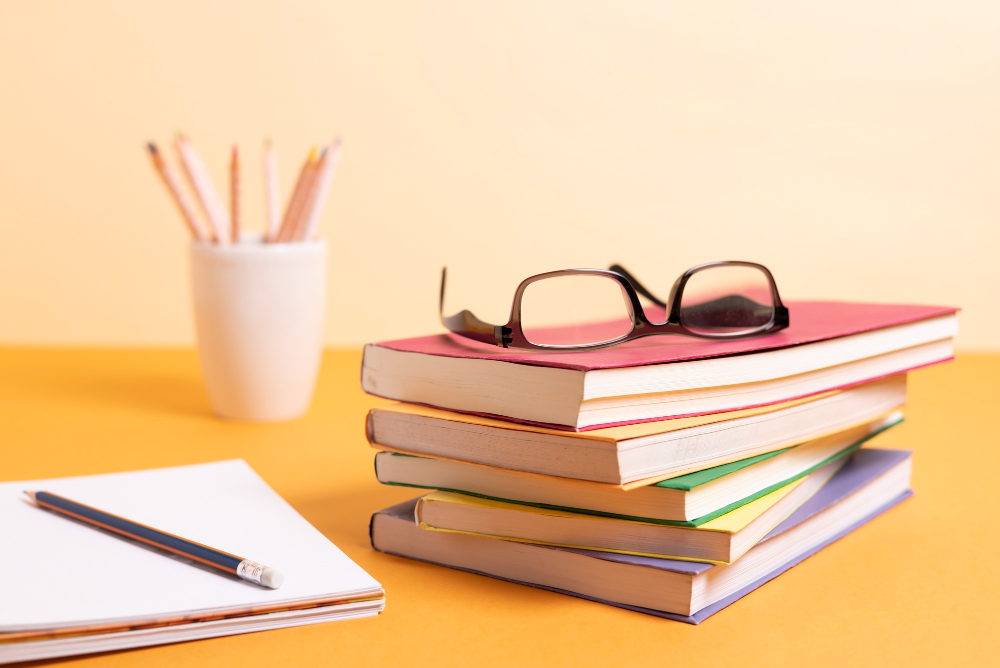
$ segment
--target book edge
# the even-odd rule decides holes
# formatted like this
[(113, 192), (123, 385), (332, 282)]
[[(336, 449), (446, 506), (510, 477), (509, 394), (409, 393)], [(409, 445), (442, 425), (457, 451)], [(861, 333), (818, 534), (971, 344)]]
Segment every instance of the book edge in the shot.
[(375, 517), (380, 514), (388, 514), (381, 510), (373, 514), (370, 523), (370, 538), (372, 548), (382, 553), (453, 569), (562, 594), (653, 616), (694, 625), (699, 624), (797, 565), (913, 496), (911, 489), (894, 499), (828, 540), (794, 558), (736, 592), (690, 615), (683, 615), (623, 604), (553, 587), (506, 578), (475, 570), (446, 565), (393, 552), (380, 550), (375, 547), (373, 531)]
[[(586, 373), (593, 370), (680, 363), (705, 359), (716, 359), (786, 349), (823, 341), (828, 341), (933, 319), (954, 316), (962, 309), (958, 307), (931, 305), (894, 304), (877, 304), (865, 302), (810, 301), (806, 300), (800, 303), (821, 304), (846, 304), (870, 306), (923, 308), (927, 310), (925, 314), (904, 316), (889, 324), (863, 328), (837, 335), (792, 342), (780, 345), (733, 352), (682, 357), (668, 361), (624, 364), (605, 367), (596, 367), (592, 365), (565, 363), (558, 363), (555, 356), (545, 360), (531, 359), (502, 359), (490, 350), (475, 351), (468, 357), (435, 352), (408, 350), (393, 346), (416, 340), (439, 336), (455, 338), (452, 334), (442, 333), (370, 343), (365, 346), (376, 346), (395, 351), (435, 357), (444, 357), (460, 359), (476, 359), (484, 361), (548, 368), (555, 368)], [(794, 301), (789, 306), (795, 306)], [(466, 341), (459, 341), (464, 345)]]

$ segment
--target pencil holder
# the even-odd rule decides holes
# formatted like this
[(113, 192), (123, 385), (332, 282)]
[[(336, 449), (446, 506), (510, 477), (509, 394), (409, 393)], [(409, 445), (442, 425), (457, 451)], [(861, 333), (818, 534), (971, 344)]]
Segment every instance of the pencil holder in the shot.
[(327, 246), (324, 240), (266, 245), (257, 238), (243, 238), (240, 243), (227, 246), (193, 242), (190, 250), (194, 311), (199, 354), (211, 403), (218, 416), (231, 419), (258, 421), (278, 421), (299, 418), (309, 408), (320, 364), (326, 305)]

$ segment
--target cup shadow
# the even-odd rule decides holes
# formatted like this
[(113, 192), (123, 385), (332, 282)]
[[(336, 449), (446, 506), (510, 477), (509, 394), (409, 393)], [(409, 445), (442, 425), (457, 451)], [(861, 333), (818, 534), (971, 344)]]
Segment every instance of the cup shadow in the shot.
[(145, 373), (99, 377), (68, 383), (64, 389), (78, 399), (101, 404), (118, 406), (146, 412), (179, 414), (196, 417), (213, 417), (213, 412), (204, 385), (200, 378), (162, 373)]
[(18, 394), (24, 395), (38, 393), (48, 400), (91, 409), (104, 410), (124, 410), (141, 413), (206, 418), (214, 416), (203, 382), (200, 378), (179, 372), (143, 370), (126, 372), (116, 371), (112, 373), (89, 372), (56, 379), (21, 379), (18, 383)]

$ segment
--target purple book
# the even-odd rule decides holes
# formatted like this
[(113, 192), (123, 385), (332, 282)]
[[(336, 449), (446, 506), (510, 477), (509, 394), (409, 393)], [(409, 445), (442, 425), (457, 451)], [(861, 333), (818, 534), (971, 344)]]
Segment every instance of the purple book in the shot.
[[(854, 454), (849, 462), (821, 489), (760, 541), (760, 545), (792, 529), (857, 492), (909, 457), (910, 451), (895, 450), (861, 449)], [(751, 592), (911, 496), (913, 492), (908, 490), (875, 508), (852, 524), (813, 548), (801, 553), (739, 590), (689, 616), (650, 609), (597, 598), (575, 592), (494, 575), (472, 569), (450, 566), (488, 576), (599, 602), (635, 611), (696, 625)], [(605, 552), (537, 545), (531, 547), (541, 550), (563, 550), (596, 559), (676, 572), (691, 575), (697, 575), (718, 567), (711, 564), (645, 557)], [(381, 514), (413, 523), (416, 498), (377, 512), (372, 518), (371, 530), (375, 529), (375, 517)], [(386, 551), (404, 557), (410, 556), (397, 551)], [(372, 546), (376, 541), (372, 532)]]

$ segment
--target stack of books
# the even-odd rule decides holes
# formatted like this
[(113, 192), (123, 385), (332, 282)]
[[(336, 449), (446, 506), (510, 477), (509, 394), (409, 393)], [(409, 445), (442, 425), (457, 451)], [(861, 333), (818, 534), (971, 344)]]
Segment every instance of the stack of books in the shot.
[(650, 337), (599, 351), (558, 354), (511, 351), (443, 335), (372, 344), (365, 349), (361, 381), (366, 392), (403, 402), (369, 412), (366, 434), (376, 453), (376, 475), (381, 483), (422, 489), (423, 496), (375, 513), (369, 531), (376, 550), (559, 592), (675, 620), (697, 624), (910, 496), (911, 452), (872, 448), (872, 438), (902, 422), (908, 371), (952, 359), (957, 322), (954, 308), (821, 302), (788, 303), (792, 325), (776, 334), (735, 341), (707, 341), (678, 337)]

